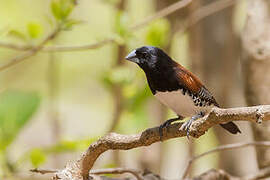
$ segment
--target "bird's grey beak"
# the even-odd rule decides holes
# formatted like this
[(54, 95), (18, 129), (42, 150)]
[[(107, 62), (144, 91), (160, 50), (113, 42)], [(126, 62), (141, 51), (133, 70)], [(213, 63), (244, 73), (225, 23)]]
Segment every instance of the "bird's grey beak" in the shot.
[(139, 60), (136, 55), (136, 50), (134, 50), (128, 54), (125, 58), (127, 60), (137, 63), (139, 63)]

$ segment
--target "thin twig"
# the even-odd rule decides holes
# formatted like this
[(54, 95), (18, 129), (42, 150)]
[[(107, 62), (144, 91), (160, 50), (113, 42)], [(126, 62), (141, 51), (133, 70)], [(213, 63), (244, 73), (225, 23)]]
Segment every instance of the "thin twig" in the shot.
[(129, 173), (135, 176), (137, 180), (142, 180), (144, 179), (142, 175), (142, 172), (135, 169), (125, 168), (110, 168), (106, 169), (102, 169), (92, 170), (91, 169), (90, 174), (94, 174), (98, 175), (103, 174), (118, 174)]
[[(109, 39), (106, 39), (96, 43), (83, 45), (71, 46), (53, 46), (43, 47), (41, 50), (41, 51), (46, 52), (58, 52), (75, 51), (80, 51), (94, 49), (101, 47), (107, 44), (115, 42), (116, 41), (112, 38), (107, 38)], [(8, 43), (0, 42), (0, 47), (5, 48), (7, 48), (19, 51), (26, 51), (31, 49), (35, 47), (34, 46), (24, 45), (20, 45), (12, 44)]]
[(199, 155), (193, 157), (193, 158), (189, 160), (188, 164), (183, 174), (182, 179), (188, 178), (187, 177), (192, 166), (193, 162), (200, 158), (215, 152), (218, 152), (226, 150), (236, 149), (245, 147), (250, 146), (270, 147), (270, 141), (262, 141), (260, 142), (253, 142), (243, 143), (239, 143), (224, 145), (220, 146), (209, 151), (203, 153)]
[(244, 180), (256, 180), (266, 178), (270, 176), (270, 167), (265, 167), (267, 168), (260, 169), (258, 172), (251, 175), (244, 176), (243, 179)]
[(36, 169), (32, 169), (29, 171), (36, 173), (44, 174), (55, 173), (59, 171), (60, 170), (52, 169), (40, 169), (34, 168)]
[(47, 52), (58, 52), (75, 51), (79, 51), (77, 50), (81, 51), (85, 50), (96, 49), (101, 47), (107, 44), (115, 42), (116, 41), (112, 38), (107, 38), (109, 39), (106, 39), (96, 43), (84, 45), (72, 46), (53, 46), (45, 47), (41, 50)]
[(59, 27), (57, 27), (54, 31), (49, 34), (40, 44), (34, 47), (30, 50), (22, 54), (10, 59), (7, 63), (1, 66), (0, 67), (0, 71), (6, 70), (5, 69), (10, 67), (21, 62), (26, 59), (34, 55), (39, 52), (46, 43), (51, 40), (55, 38), (58, 33), (60, 32), (61, 28)]
[(169, 15), (176, 11), (185, 7), (191, 3), (193, 1), (191, 0), (179, 0), (179, 1), (159, 11), (153, 15), (146, 18), (141, 22), (130, 27), (130, 29), (131, 31), (136, 30), (140, 28), (145, 26), (151, 22), (155, 20)]
[(27, 51), (33, 48), (33, 46), (27, 45), (21, 45), (15, 44), (4, 42), (0, 42), (0, 47), (2, 48), (6, 48), (19, 51)]

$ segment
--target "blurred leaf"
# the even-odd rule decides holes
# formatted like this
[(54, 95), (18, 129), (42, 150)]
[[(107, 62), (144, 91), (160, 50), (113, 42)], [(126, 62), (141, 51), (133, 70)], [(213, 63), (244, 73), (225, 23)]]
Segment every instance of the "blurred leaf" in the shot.
[(30, 153), (30, 159), (33, 166), (34, 167), (36, 168), (42, 164), (46, 161), (46, 156), (44, 152), (40, 149), (36, 148), (37, 149), (33, 149)]
[(18, 30), (13, 29), (9, 31), (7, 35), (11, 37), (13, 37), (19, 40), (21, 40), (25, 42), (27, 40), (27, 36), (23, 33)]
[(131, 35), (131, 33), (130, 33), (127, 25), (129, 24), (129, 19), (127, 13), (126, 13), (122, 11), (118, 11), (116, 15), (115, 24), (115, 30), (118, 35), (124, 39), (126, 39), (130, 37)]
[(36, 39), (36, 38), (40, 37), (40, 34), (41, 36), (43, 30), (41, 25), (40, 24), (31, 22), (32, 23), (28, 23), (27, 27), (28, 33), (31, 38)]
[(135, 74), (132, 72), (131, 72), (129, 68), (125, 66), (120, 66), (122, 67), (117, 67), (112, 69), (109, 71), (103, 73), (102, 81), (109, 89), (113, 84), (117, 84), (124, 85), (129, 84), (133, 78)]
[(0, 95), (0, 151), (1, 151), (5, 150), (8, 145), (12, 142), (21, 129), (30, 119), (30, 118), (36, 110), (39, 104), (40, 100), (39, 95), (38, 97), (36, 93), (30, 93), (18, 91), (6, 91), (1, 94)]
[[(125, 97), (127, 98), (125, 105), (125, 106), (128, 110), (132, 112), (132, 111), (136, 111), (136, 109), (142, 106), (143, 106), (143, 103), (144, 105), (145, 101), (147, 101), (149, 97), (151, 97), (152, 94), (148, 86), (149, 85), (145, 85), (145, 87), (141, 89), (135, 89), (136, 92), (135, 95), (132, 96), (128, 98), (129, 97)], [(124, 91), (124, 96), (125, 94), (125, 89)]]
[(150, 45), (161, 47), (165, 47), (168, 42), (168, 37), (170, 29), (170, 24), (168, 20), (164, 19), (160, 19), (155, 21), (150, 24), (146, 34), (146, 43)]
[(63, 21), (69, 16), (73, 9), (76, 3), (76, 1), (74, 0), (52, 0), (51, 5), (51, 10), (55, 18), (55, 19)]
[(65, 30), (69, 30), (72, 29), (73, 26), (79, 24), (83, 23), (82, 22), (82, 21), (74, 19), (69, 19), (65, 21), (63, 29)]
[(44, 148), (44, 150), (47, 154), (54, 153), (71, 152), (75, 151), (82, 150), (86, 149), (89, 145), (99, 139), (97, 138), (99, 137), (93, 137), (93, 138), (85, 140), (83, 140), (67, 141), (67, 140), (59, 142), (59, 143), (50, 147)]

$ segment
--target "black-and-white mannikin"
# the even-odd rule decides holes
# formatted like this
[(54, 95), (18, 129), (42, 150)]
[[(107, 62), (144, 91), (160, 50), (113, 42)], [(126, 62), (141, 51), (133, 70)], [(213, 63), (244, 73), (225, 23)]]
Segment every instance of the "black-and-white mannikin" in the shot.
[[(162, 103), (175, 112), (179, 117), (168, 120), (160, 126), (160, 133), (162, 138), (163, 128), (175, 121), (183, 119), (185, 117), (192, 117), (183, 124), (181, 128), (187, 131), (187, 137), (189, 134), (189, 129), (193, 121), (204, 116), (206, 114), (215, 106), (219, 107), (219, 105), (215, 99), (209, 91), (201, 82), (198, 78), (189, 71), (179, 64), (170, 58), (165, 52), (160, 49), (156, 47), (148, 46), (144, 46), (132, 51), (126, 58), (126, 59), (135, 63), (144, 71), (147, 78), (148, 84), (154, 96)], [(232, 122), (224, 124), (219, 124), (226, 130), (233, 134), (241, 133), (237, 125)]]

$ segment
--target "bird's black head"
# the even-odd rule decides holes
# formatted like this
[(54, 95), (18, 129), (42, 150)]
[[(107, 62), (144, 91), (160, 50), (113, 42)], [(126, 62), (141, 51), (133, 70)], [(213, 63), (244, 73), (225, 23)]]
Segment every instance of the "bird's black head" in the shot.
[(168, 63), (163, 61), (170, 59), (168, 55), (160, 49), (156, 47), (150, 46), (144, 46), (139, 48), (138, 48), (135, 50), (134, 50), (126, 56), (126, 59), (133, 62), (137, 64), (143, 69), (150, 69), (155, 68), (158, 64), (162, 63)]

